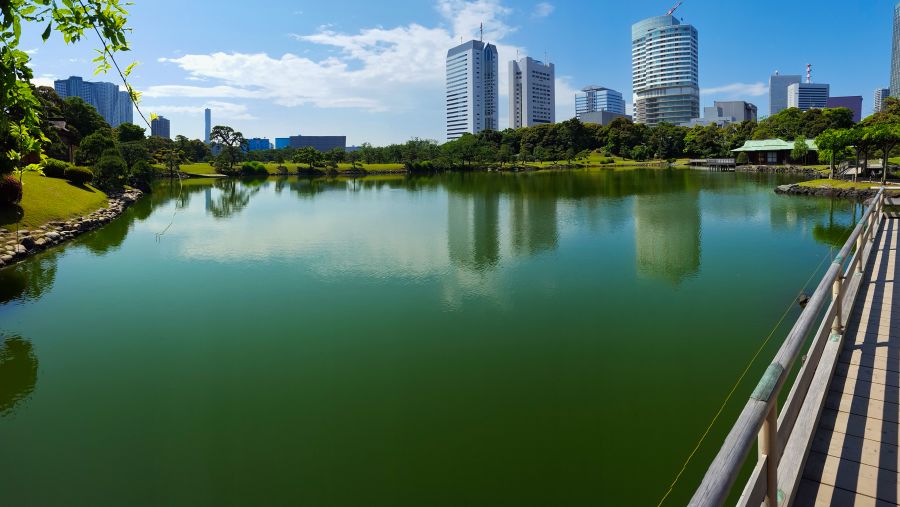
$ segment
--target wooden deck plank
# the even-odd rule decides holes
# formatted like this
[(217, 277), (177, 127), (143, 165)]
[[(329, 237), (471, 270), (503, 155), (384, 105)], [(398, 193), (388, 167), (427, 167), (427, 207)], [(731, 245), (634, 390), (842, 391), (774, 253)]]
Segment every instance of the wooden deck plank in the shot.
[(900, 228), (896, 221), (887, 221), (876, 239), (877, 249), (870, 258), (860, 290), (859, 297), (851, 310), (843, 347), (829, 386), (829, 390), (794, 503), (798, 506), (878, 506), (897, 505), (900, 498), (900, 380), (900, 287), (895, 294), (894, 281), (898, 274), (897, 248), (900, 243)]

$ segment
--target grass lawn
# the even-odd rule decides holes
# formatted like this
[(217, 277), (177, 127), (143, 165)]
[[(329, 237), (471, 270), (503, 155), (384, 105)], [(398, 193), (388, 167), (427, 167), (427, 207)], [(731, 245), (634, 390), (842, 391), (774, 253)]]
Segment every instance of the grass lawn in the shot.
[[(25, 173), (23, 180), (23, 199), (19, 206), (22, 214), (21, 227), (28, 229), (37, 227), (51, 221), (68, 219), (85, 215), (108, 205), (106, 194), (90, 186), (82, 187), (76, 186), (62, 179), (44, 177), (35, 173)], [(8, 209), (0, 208), (0, 227), (8, 228), (15, 225), (20, 213), (19, 209)]]
[(868, 189), (879, 185), (873, 182), (855, 182), (842, 180), (820, 179), (815, 180), (810, 180), (799, 183), (800, 186), (819, 188), (855, 189)]

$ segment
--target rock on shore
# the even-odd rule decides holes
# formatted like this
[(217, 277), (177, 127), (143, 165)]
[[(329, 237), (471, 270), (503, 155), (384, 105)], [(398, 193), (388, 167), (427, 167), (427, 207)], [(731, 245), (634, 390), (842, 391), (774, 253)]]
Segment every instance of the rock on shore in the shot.
[(847, 189), (827, 187), (816, 187), (804, 186), (796, 184), (777, 186), (774, 193), (788, 195), (799, 195), (808, 196), (827, 197), (856, 200), (863, 200), (873, 197), (879, 191), (876, 189)]
[(128, 207), (139, 199), (143, 194), (140, 190), (131, 189), (119, 194), (113, 194), (109, 195), (107, 207), (98, 210), (86, 216), (65, 221), (53, 221), (35, 229), (14, 231), (6, 229), (0, 229), (0, 268), (19, 261), (45, 249), (72, 239), (84, 233), (98, 228), (108, 223), (119, 216)]

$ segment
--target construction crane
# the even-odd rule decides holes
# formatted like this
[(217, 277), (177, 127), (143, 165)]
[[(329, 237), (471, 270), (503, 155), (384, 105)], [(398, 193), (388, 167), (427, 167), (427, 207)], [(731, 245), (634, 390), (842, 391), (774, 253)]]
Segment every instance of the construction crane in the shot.
[(678, 1), (676, 5), (669, 10), (666, 14), (666, 16), (670, 16), (682, 5), (683, 1), (683, 0), (679, 1)]

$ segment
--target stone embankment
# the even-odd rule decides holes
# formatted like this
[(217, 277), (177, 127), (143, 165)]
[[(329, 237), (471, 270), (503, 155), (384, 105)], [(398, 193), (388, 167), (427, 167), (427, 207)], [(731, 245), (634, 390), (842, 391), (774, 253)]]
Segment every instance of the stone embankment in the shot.
[(740, 165), (735, 168), (736, 172), (758, 173), (781, 174), (786, 174), (808, 176), (818, 178), (822, 177), (822, 173), (814, 169), (808, 167), (788, 165), (774, 165), (770, 166), (762, 165)]
[(139, 199), (143, 194), (140, 190), (132, 189), (119, 194), (109, 196), (108, 207), (96, 211), (86, 216), (65, 221), (53, 221), (33, 230), (26, 230), (12, 231), (5, 229), (0, 229), (0, 268), (17, 262), (41, 251), (103, 226), (119, 216), (128, 207)]
[(824, 197), (858, 200), (864, 200), (875, 196), (879, 189), (832, 188), (834, 187), (812, 187), (795, 184), (776, 186), (775, 193), (779, 194)]

